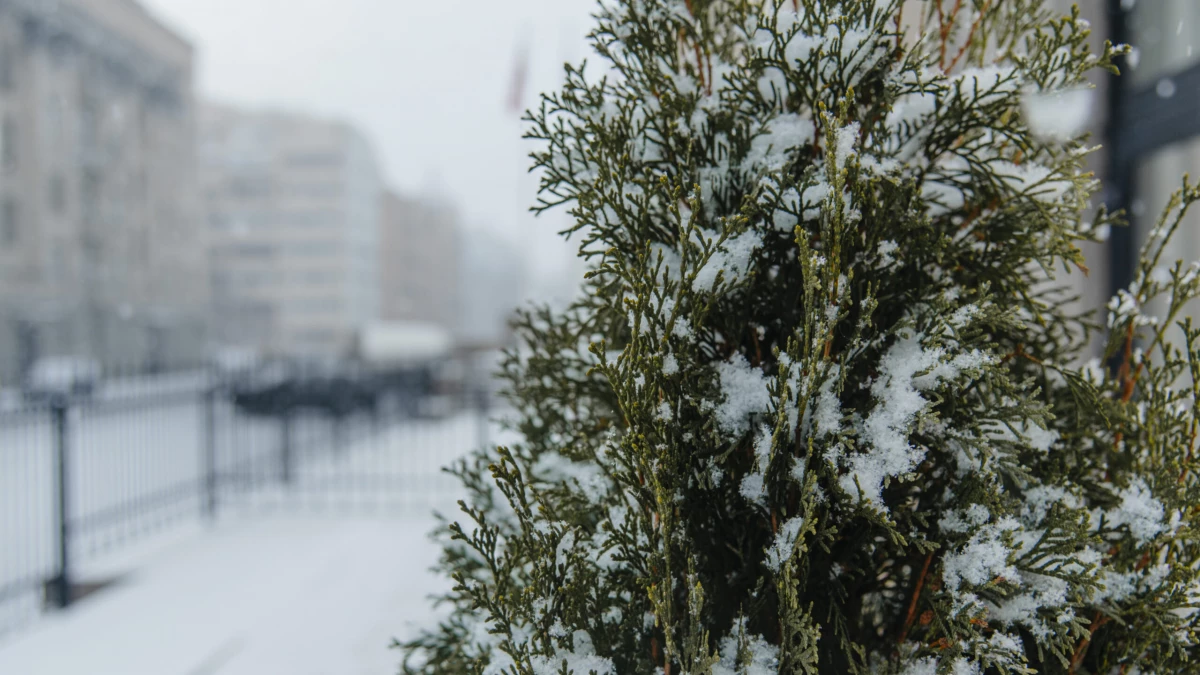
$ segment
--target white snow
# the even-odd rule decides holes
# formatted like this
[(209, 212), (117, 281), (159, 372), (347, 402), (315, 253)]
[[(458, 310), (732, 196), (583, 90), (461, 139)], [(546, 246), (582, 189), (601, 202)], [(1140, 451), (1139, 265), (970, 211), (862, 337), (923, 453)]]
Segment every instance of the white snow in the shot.
[(1127, 526), (1130, 532), (1140, 545), (1157, 536), (1163, 529), (1164, 505), (1155, 498), (1143, 479), (1139, 477), (1134, 480), (1129, 487), (1120, 492), (1121, 502), (1119, 506), (1106, 512), (1105, 516), (1110, 527), (1116, 528)]
[(800, 199), (803, 210), (802, 215), (805, 220), (812, 220), (819, 216), (821, 206), (829, 197), (831, 193), (831, 186), (822, 178), (812, 185), (805, 188), (801, 194)]
[(764, 474), (760, 470), (756, 471), (752, 471), (744, 476), (739, 488), (739, 493), (748, 501), (761, 505), (765, 504), (767, 495), (766, 488), (764, 481)]
[(1048, 430), (1033, 422), (1029, 422), (1022, 432), (1026, 439), (1030, 447), (1043, 453), (1048, 452), (1052, 445), (1059, 439), (1058, 431)]
[(951, 592), (957, 592), (964, 582), (973, 585), (982, 585), (999, 576), (1015, 583), (1019, 583), (1019, 575), (1016, 569), (1007, 562), (1012, 550), (1002, 542), (1002, 533), (1021, 527), (1015, 521), (1005, 518), (994, 524), (982, 527), (975, 533), (961, 550), (945, 554), (943, 565), (943, 578), (946, 588)]
[(1027, 194), (1042, 202), (1052, 204), (1058, 201), (1071, 186), (1068, 181), (1052, 178), (1052, 173), (1050, 169), (1031, 162), (1026, 162), (1020, 165), (1005, 161), (994, 162), (996, 175), (1018, 194)]
[(924, 657), (906, 665), (900, 675), (937, 675), (938, 662), (936, 658), (932, 657)]
[[(1126, 61), (1131, 69), (1136, 69), (1140, 61), (1140, 49), (1130, 45), (1129, 51), (1126, 57)], [(1126, 0), (1122, 0), (1123, 4)]]
[(1034, 136), (1044, 141), (1064, 142), (1074, 139), (1085, 131), (1089, 122), (1094, 102), (1094, 90), (1086, 87), (1072, 87), (1054, 91), (1029, 91), (1022, 97), (1022, 105), (1026, 120)]
[(967, 533), (987, 523), (990, 518), (990, 514), (986, 507), (980, 504), (973, 504), (962, 511), (949, 511), (939, 520), (939, 527), (943, 532), (960, 533)]
[(778, 654), (779, 648), (769, 643), (763, 637), (746, 633), (746, 619), (738, 618), (729, 634), (721, 640), (719, 647), (719, 661), (712, 669), (713, 675), (773, 675), (779, 671)]
[(447, 357), (451, 353), (453, 346), (453, 338), (449, 332), (437, 324), (411, 321), (396, 321), (371, 324), (363, 329), (359, 348), (364, 359), (371, 363), (389, 364), (422, 363)]
[[(0, 638), (0, 673), (110, 672), (125, 675), (202, 672), (208, 659), (228, 660), (219, 673), (392, 672), (399, 655), (386, 649), (389, 638), (403, 633), (407, 619), (425, 617), (424, 593), (435, 588), (422, 572), (438, 553), (425, 540), (432, 508), (455, 514), (456, 480), (439, 469), (475, 444), (477, 427), (469, 416), (401, 424), (377, 435), (351, 423), (341, 452), (331, 452), (329, 429), (316, 420), (299, 419), (295, 431), (299, 454), (291, 490), (278, 485), (277, 423), (243, 421), (238, 430), (240, 455), (231, 457), (230, 439), (218, 439), (218, 465), (227, 471), (235, 460), (246, 465), (253, 485), (229, 480), (219, 492), (220, 527), (204, 532), (196, 496), (167, 513), (178, 524), (112, 552), (94, 548), (112, 536), (106, 528), (74, 539), (75, 580), (85, 583), (118, 577), (118, 583), (81, 601), (66, 612), (47, 615)], [(76, 421), (72, 459), (76, 468), (78, 514), (108, 507), (166, 481), (199, 481), (199, 409), (191, 402), (132, 415), (80, 416)], [(0, 446), (24, 450), (0, 457), (0, 573), (38, 572), (54, 552), (48, 537), (38, 536), (50, 530), (48, 431), (32, 420), (26, 429), (7, 427)], [(163, 520), (157, 512), (114, 529), (144, 532)], [(37, 616), (32, 606), (0, 606), (18, 622)], [(140, 460), (139, 482), (130, 486), (121, 467)], [(322, 518), (263, 519), (263, 515), (322, 513)], [(54, 650), (53, 644), (72, 644), (72, 650)]]
[(954, 380), (960, 372), (977, 369), (991, 358), (977, 350), (948, 357), (941, 348), (926, 349), (921, 344), (921, 335), (904, 337), (891, 346), (881, 360), (878, 379), (872, 384), (871, 391), (876, 404), (863, 424), (862, 435), (868, 451), (847, 458), (848, 472), (839, 479), (843, 489), (853, 495), (861, 488), (863, 499), (882, 508), (881, 496), (884, 480), (902, 475), (913, 470), (924, 457), (924, 452), (908, 442), (909, 428), (920, 413), (924, 412), (929, 403), (920, 393), (934, 388), (943, 380)]
[(767, 123), (764, 132), (752, 140), (750, 149), (745, 160), (745, 165), (769, 171), (777, 171), (783, 167), (788, 157), (788, 153), (796, 148), (811, 145), (815, 131), (812, 119), (793, 113), (784, 113)]
[(296, 675), (379, 675), (395, 672), (402, 655), (389, 647), (391, 639), (411, 637), (415, 626), (434, 617), (427, 596), (451, 585), (428, 572), (439, 552), (425, 537), (432, 523), (428, 518), (402, 520), (272, 517), (235, 524), (224, 524), (187, 542), (175, 545), (130, 568), (117, 584), (78, 603), (72, 610), (43, 620), (37, 627), (0, 641), (0, 672), (27, 675), (58, 675), (62, 673), (110, 673), (124, 675), (262, 675), (269, 672)]
[(560, 672), (564, 662), (569, 670), (578, 675), (585, 675), (593, 671), (596, 675), (611, 675), (614, 671), (614, 665), (610, 658), (598, 656), (595, 652), (594, 646), (589, 635), (583, 631), (577, 631), (573, 634), (574, 650), (558, 649), (554, 657), (536, 656), (532, 658), (532, 664), (535, 675), (555, 675)]
[(710, 257), (704, 266), (697, 272), (693, 282), (693, 289), (697, 291), (712, 290), (717, 281), (719, 272), (725, 285), (737, 282), (748, 270), (754, 251), (762, 246), (762, 238), (755, 230), (748, 230), (725, 241)]
[(1052, 629), (1039, 614), (1039, 610), (1060, 609), (1071, 611), (1067, 604), (1068, 582), (1057, 577), (1029, 573), (1021, 574), (1021, 581), (1028, 591), (1005, 599), (989, 607), (989, 617), (1006, 625), (1017, 623), (1026, 626), (1035, 637), (1045, 640), (1051, 633)]
[(1046, 453), (1059, 438), (1058, 432), (1046, 429), (1035, 422), (1026, 420), (1016, 426), (1016, 432), (1008, 425), (996, 422), (989, 422), (981, 425), (981, 430), (990, 438), (1007, 441), (1020, 442), (1032, 449)]
[(599, 504), (612, 485), (596, 462), (576, 462), (556, 452), (548, 451), (541, 455), (533, 468), (534, 475), (541, 480), (558, 483), (571, 487), (572, 485), (586, 497), (591, 504)]
[(716, 363), (716, 368), (723, 394), (723, 400), (716, 408), (716, 419), (718, 426), (732, 437), (740, 437), (750, 428), (750, 414), (767, 411), (770, 401), (766, 377), (760, 369), (751, 367), (742, 355), (736, 353), (729, 361)]
[(1054, 503), (1060, 502), (1071, 508), (1078, 508), (1082, 507), (1082, 501), (1059, 486), (1047, 486), (1043, 485), (1032, 488), (1026, 491), (1024, 495), (1024, 504), (1022, 516), (1032, 526), (1040, 525)]
[(980, 671), (978, 664), (965, 657), (960, 656), (954, 660), (950, 671), (950, 675), (979, 675)]
[(899, 247), (896, 242), (889, 240), (883, 240), (878, 244), (877, 251), (880, 257), (880, 261), (884, 267), (890, 267), (897, 262), (893, 255), (897, 251)]
[(961, 188), (949, 179), (962, 177), (970, 172), (970, 164), (963, 158), (954, 154), (948, 154), (939, 159), (935, 166), (938, 176), (931, 180), (926, 180), (922, 185), (922, 198), (926, 203), (930, 215), (937, 216), (961, 209), (965, 204), (965, 196)]
[(778, 573), (782, 566), (791, 556), (800, 530), (803, 524), (803, 517), (795, 516), (785, 521), (780, 527), (771, 546), (767, 549), (766, 560), (767, 566), (774, 572)]
[(1131, 572), (1125, 573), (1117, 572), (1110, 569), (1103, 569), (1099, 575), (1099, 580), (1104, 587), (1094, 593), (1093, 600), (1098, 602), (1107, 601), (1114, 603), (1121, 601), (1136, 591), (1136, 573)]
[(993, 97), (1000, 97), (1016, 91), (1019, 86), (1019, 80), (1015, 68), (1008, 66), (989, 66), (981, 68), (968, 68), (957, 74), (953, 79), (953, 84), (957, 91), (958, 95), (968, 102), (973, 101), (977, 104), (983, 103)]
[(842, 414), (840, 401), (834, 388), (838, 383), (840, 368), (836, 365), (831, 368), (830, 373), (820, 387), (816, 402), (816, 409), (814, 420), (818, 436), (824, 436), (835, 434), (840, 431)]
[(906, 126), (914, 125), (936, 111), (938, 100), (937, 96), (931, 92), (912, 92), (898, 97), (885, 120), (886, 126), (894, 132), (899, 131)]
[(834, 163), (840, 168), (844, 168), (848, 160), (856, 154), (855, 149), (860, 131), (860, 127), (858, 123), (850, 123), (845, 126), (838, 129), (836, 135), (835, 153), (833, 159)]

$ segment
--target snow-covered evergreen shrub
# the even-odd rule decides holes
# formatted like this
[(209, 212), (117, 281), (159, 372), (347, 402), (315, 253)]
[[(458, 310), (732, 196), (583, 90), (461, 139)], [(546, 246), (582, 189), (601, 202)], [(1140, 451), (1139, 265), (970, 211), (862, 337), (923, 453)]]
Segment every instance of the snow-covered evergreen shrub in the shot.
[[(608, 0), (601, 4), (591, 41), (606, 67), (567, 69), (567, 82), (530, 115), (544, 208), (569, 207), (591, 273), (581, 298), (566, 311), (535, 310), (519, 316), (522, 344), (504, 366), (521, 444), (482, 452), (456, 468), (470, 492), (461, 521), (445, 528), (443, 567), (457, 582), (441, 625), (406, 644), (406, 671), (418, 673), (820, 673), (977, 674), (981, 673), (1194, 673), (1198, 557), (1196, 443), (1200, 330), (1183, 321), (1184, 344), (1163, 339), (1184, 302), (1200, 293), (1199, 269), (1160, 261), (1164, 241), (1200, 194), (1186, 182), (1155, 229), (1132, 288), (1115, 299), (1106, 323), (1074, 312), (1060, 272), (1085, 265), (1076, 243), (1101, 238), (1115, 218), (1088, 205), (1095, 183), (1082, 167), (1089, 148), (1074, 122), (1086, 70), (1112, 67), (1113, 47), (1089, 54), (1086, 23), (1074, 15), (1054, 19), (1037, 0), (931, 0), (914, 18), (886, 0)], [(1084, 361), (1096, 331), (1107, 331), (1118, 372)], [(1164, 297), (1170, 313), (1150, 318), (1139, 309)]]

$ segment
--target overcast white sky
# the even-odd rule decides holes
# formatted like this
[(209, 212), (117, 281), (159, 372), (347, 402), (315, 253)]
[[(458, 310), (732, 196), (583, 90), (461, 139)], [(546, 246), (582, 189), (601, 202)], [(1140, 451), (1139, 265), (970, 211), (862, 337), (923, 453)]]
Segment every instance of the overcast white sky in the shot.
[(565, 215), (533, 219), (525, 213), (535, 194), (535, 181), (526, 173), (528, 145), (520, 140), (521, 122), (505, 108), (521, 42), (528, 42), (531, 58), (523, 105), (534, 105), (537, 93), (560, 85), (563, 61), (577, 62), (588, 54), (584, 39), (596, 0), (141, 0), (154, 14), (194, 43), (198, 51), (197, 77), (200, 95), (224, 102), (259, 107), (273, 107), (343, 118), (357, 125), (375, 142), (384, 174), (397, 189), (413, 193), (439, 193), (455, 201), (469, 227), (499, 232), (536, 258), (534, 283), (545, 284), (560, 274), (575, 247), (560, 245), (554, 233), (566, 222)]

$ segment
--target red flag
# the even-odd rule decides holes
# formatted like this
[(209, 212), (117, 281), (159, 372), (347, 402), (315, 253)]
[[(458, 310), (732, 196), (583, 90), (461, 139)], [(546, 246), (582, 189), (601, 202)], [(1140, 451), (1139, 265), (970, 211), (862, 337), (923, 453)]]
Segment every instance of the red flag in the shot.
[(519, 46), (516, 56), (507, 105), (509, 111), (519, 115), (523, 112), (524, 92), (528, 75), (529, 61), (528, 39), (524, 38)]

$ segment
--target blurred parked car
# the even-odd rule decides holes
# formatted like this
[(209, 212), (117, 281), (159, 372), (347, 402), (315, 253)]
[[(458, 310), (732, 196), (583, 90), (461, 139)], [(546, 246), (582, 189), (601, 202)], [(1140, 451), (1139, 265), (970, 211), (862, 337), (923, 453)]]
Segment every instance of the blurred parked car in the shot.
[(210, 365), (214, 370), (223, 375), (237, 375), (254, 369), (259, 363), (261, 359), (256, 351), (252, 349), (231, 347), (215, 350), (210, 358)]
[(98, 387), (101, 376), (101, 368), (98, 362), (91, 358), (76, 356), (61, 356), (38, 359), (30, 369), (25, 384), (24, 394), (27, 399), (42, 401), (55, 397), (90, 398)]
[(461, 368), (454, 358), (454, 338), (445, 328), (431, 323), (407, 321), (390, 321), (368, 325), (360, 332), (356, 356), (371, 371), (376, 390), (409, 416), (442, 417), (453, 412), (453, 396), (458, 393), (461, 386)]
[(377, 404), (376, 390), (367, 380), (325, 368), (309, 368), (292, 366), (284, 377), (277, 378), (255, 379), (237, 384), (233, 396), (235, 405), (245, 413), (256, 415), (276, 415), (303, 410), (316, 411), (339, 417), (361, 412), (374, 412)]

